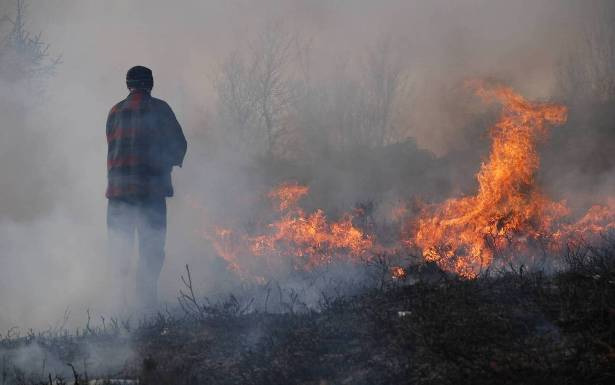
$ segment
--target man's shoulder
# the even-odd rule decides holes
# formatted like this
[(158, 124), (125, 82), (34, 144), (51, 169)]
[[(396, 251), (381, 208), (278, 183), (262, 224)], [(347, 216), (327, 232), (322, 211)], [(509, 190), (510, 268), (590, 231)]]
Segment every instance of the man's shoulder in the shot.
[(161, 99), (155, 97), (151, 97), (151, 103), (155, 106), (153, 107), (164, 109), (170, 109), (170, 108), (169, 104), (165, 101)]
[(122, 109), (123, 104), (125, 103), (126, 99), (123, 99), (111, 107), (110, 112), (109, 110), (109, 115), (113, 115), (115, 114)]
[[(144, 102), (149, 105), (149, 108), (153, 108), (155, 111), (164, 112), (172, 112), (171, 108), (167, 102), (161, 99), (149, 96)], [(130, 110), (134, 108), (128, 97), (113, 105), (109, 112), (109, 116), (115, 115), (126, 109)]]

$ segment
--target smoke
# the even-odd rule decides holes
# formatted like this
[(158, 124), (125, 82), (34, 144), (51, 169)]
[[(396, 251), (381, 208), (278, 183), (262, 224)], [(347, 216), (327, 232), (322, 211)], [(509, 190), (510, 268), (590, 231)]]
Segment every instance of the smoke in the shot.
[[(467, 79), (490, 78), (505, 82), (530, 99), (567, 98), (561, 91), (561, 65), (577, 51), (576, 42), (600, 10), (571, 1), (502, 1), (480, 0), (448, 1), (309, 1), (305, 0), (227, 1), (185, 1), (175, 5), (167, 1), (90, 1), (53, 0), (29, 3), (26, 27), (50, 44), (49, 53), (63, 55), (54, 75), (41, 81), (41, 90), (28, 89), (25, 81), (13, 82), (10, 75), (1, 75), (2, 147), (2, 194), (0, 201), (0, 329), (15, 326), (44, 328), (55, 322), (69, 306), (78, 325), (89, 307), (99, 314), (114, 311), (108, 294), (114, 283), (107, 280), (105, 209), (106, 148), (104, 125), (109, 107), (126, 96), (124, 78), (126, 70), (137, 63), (152, 68), (155, 77), (154, 95), (170, 102), (190, 142), (184, 167), (173, 172), (176, 197), (169, 200), (169, 229), (166, 260), (159, 287), (165, 301), (175, 302), (184, 266), (190, 264), (198, 287), (206, 294), (232, 287), (232, 279), (202, 233), (204, 224), (245, 224), (268, 207), (263, 197), (273, 185), (289, 178), (311, 185), (308, 209), (320, 207), (333, 213), (351, 208), (356, 202), (376, 201), (385, 206), (416, 195), (435, 200), (474, 188), (474, 175), (489, 144), (484, 134), (494, 114), (479, 103), (463, 85)], [(249, 64), (262, 47), (259, 37), (273, 25), (274, 36), (290, 43), (283, 79), (294, 104), (276, 119), (282, 133), (275, 148), (273, 161), (255, 147), (242, 148), (231, 121), (221, 113), (220, 84), (233, 52), (241, 63)], [(585, 127), (584, 144), (558, 162), (558, 148), (546, 148), (544, 182), (560, 195), (598, 179), (603, 192), (614, 186), (612, 163), (586, 162), (584, 168), (572, 167), (580, 159), (588, 159), (599, 143), (613, 136), (604, 128), (599, 136), (591, 121), (576, 117), (592, 110), (584, 106), (571, 114), (572, 123), (555, 135), (554, 142), (567, 144)], [(381, 98), (379, 76), (392, 73), (399, 82), (389, 114), (360, 115)], [(375, 138), (365, 119), (383, 123), (383, 140)], [(13, 16), (14, 1), (2, 0), (1, 11)], [(5, 19), (0, 29), (7, 31), (12, 26)], [(376, 60), (387, 56), (386, 64)]]
[[(57, 377), (66, 379), (73, 378), (73, 373), (71, 368), (66, 362), (67, 357), (63, 356), (62, 347), (66, 350), (67, 346), (47, 346), (34, 342), (10, 349), (0, 349), (0, 358), (4, 364), (3, 373), (8, 383), (19, 382), (16, 378), (30, 379), (34, 382), (50, 376), (55, 379)], [(127, 343), (101, 344), (96, 345), (84, 343), (78, 345), (77, 350), (81, 359), (72, 366), (80, 376), (88, 375), (90, 378), (99, 376), (103, 378), (124, 368), (125, 363), (134, 357), (135, 353)], [(72, 344), (66, 341), (66, 345)], [(70, 348), (75, 348), (74, 344)]]

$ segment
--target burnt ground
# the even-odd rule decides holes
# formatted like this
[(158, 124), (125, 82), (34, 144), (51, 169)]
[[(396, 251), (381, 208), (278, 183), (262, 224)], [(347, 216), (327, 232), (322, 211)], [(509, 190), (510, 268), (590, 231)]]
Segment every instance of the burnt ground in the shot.
[[(444, 275), (419, 280), (411, 284), (393, 283), (352, 296), (324, 297), (319, 311), (289, 311), (281, 313), (249, 312), (233, 297), (215, 305), (196, 308), (184, 307), (184, 314), (161, 314), (134, 328), (116, 323), (96, 328), (87, 327), (78, 335), (61, 334), (49, 335), (32, 333), (28, 336), (7, 338), (1, 342), (4, 349), (15, 349), (33, 344), (44, 347), (65, 362), (73, 363), (80, 383), (86, 383), (86, 377), (103, 376), (92, 357), (84, 359), (85, 346), (109, 347), (128, 343), (134, 351), (109, 377), (138, 379), (141, 384), (512, 384), (615, 384), (615, 248), (571, 251), (565, 258), (567, 266), (564, 271), (549, 275), (517, 269), (474, 280), (464, 280)], [(39, 378), (15, 367), (5, 358), (3, 362), (2, 383), (62, 383), (63, 379), (37, 364)]]

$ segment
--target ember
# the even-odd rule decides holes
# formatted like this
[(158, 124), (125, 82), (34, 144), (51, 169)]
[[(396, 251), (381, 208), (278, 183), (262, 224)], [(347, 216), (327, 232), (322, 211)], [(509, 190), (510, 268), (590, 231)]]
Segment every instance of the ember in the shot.
[(394, 266), (396, 267), (391, 268), (391, 275), (393, 279), (403, 280), (404, 279), (407, 277), (407, 273), (405, 269), (404, 268), (399, 266)]

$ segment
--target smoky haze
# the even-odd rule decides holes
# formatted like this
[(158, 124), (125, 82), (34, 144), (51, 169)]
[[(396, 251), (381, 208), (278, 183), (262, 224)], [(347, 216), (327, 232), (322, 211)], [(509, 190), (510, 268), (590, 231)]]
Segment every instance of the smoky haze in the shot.
[[(599, 129), (586, 116), (609, 98), (590, 86), (603, 80), (591, 78), (576, 84), (569, 80), (595, 64), (584, 61), (605, 59), (580, 55), (579, 43), (613, 13), (607, 2), (462, 0), (438, 1), (297, 0), (279, 1), (97, 1), (53, 0), (28, 3), (25, 27), (34, 34), (41, 32), (51, 55), (62, 54), (61, 65), (34, 90), (9, 74), (2, 75), (0, 92), (2, 116), (0, 223), (0, 330), (14, 326), (43, 328), (55, 324), (69, 307), (75, 323), (81, 322), (87, 308), (99, 314), (112, 311), (106, 278), (105, 171), (106, 146), (104, 126), (109, 108), (126, 96), (125, 73), (133, 65), (146, 65), (154, 71), (154, 95), (167, 101), (175, 111), (189, 142), (184, 167), (173, 172), (176, 196), (170, 200), (167, 257), (159, 286), (164, 300), (174, 302), (184, 266), (188, 263), (203, 295), (232, 288), (232, 279), (202, 233), (207, 225), (247, 223), (264, 209), (263, 195), (275, 184), (290, 179), (309, 184), (313, 192), (306, 204), (335, 212), (365, 201), (390, 202), (415, 196), (436, 200), (475, 188), (473, 176), (489, 146), (485, 132), (496, 111), (481, 104), (463, 84), (468, 79), (493, 79), (510, 85), (530, 99), (552, 99), (569, 104), (581, 91), (588, 102), (572, 106), (569, 125), (554, 129), (554, 146), (546, 145), (542, 178), (548, 190), (559, 198), (582, 196), (580, 206), (614, 187), (612, 163), (590, 156), (609, 141), (608, 113), (603, 114), (604, 127)], [(249, 109), (241, 116), (224, 98), (236, 80), (255, 80), (249, 65), (270, 47), (284, 47), (280, 62), (279, 100), (274, 98), (270, 127)], [(15, 1), (2, 0), (1, 12), (13, 18)], [(584, 140), (573, 152), (567, 150), (579, 136)], [(5, 18), (0, 29), (10, 32), (11, 24)]]

